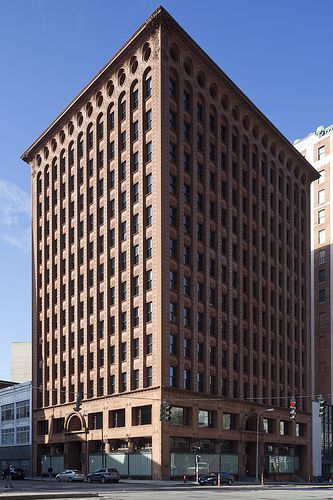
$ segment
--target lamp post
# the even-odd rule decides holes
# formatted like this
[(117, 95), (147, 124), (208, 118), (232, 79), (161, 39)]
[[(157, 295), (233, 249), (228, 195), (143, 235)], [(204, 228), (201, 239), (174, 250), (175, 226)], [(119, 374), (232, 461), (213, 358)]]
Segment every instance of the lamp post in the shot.
[(270, 409), (265, 409), (258, 412), (257, 416), (256, 427), (256, 482), (260, 481), (259, 480), (259, 425), (260, 417), (263, 413), (275, 411), (275, 409), (273, 408), (268, 408)]

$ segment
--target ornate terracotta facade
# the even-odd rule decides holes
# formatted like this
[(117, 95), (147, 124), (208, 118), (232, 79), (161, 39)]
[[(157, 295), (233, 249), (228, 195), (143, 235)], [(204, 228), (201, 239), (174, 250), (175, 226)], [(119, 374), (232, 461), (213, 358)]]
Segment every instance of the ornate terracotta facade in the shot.
[[(88, 468), (88, 457), (102, 448), (105, 455), (119, 449), (128, 452), (151, 451), (151, 477), (158, 478), (181, 475), (176, 454), (191, 454), (193, 445), (200, 445), (204, 454), (232, 455), (239, 476), (254, 475), (256, 417), (260, 413), (260, 472), (265, 461), (267, 473), (311, 473), (309, 395), (309, 188), (317, 174), (294, 148), (164, 10), (160, 7), (22, 156), (32, 167), (33, 211), (33, 349), (34, 467), (37, 474), (42, 456), (62, 455), (65, 467)], [(171, 423), (160, 422), (160, 404), (164, 399), (174, 406)], [(294, 469), (277, 471), (271, 464), (277, 457), (293, 457)], [(288, 420), (288, 400), (295, 395), (298, 408), (296, 423)], [(76, 394), (82, 394), (82, 412), (73, 412)], [(276, 410), (265, 415), (267, 407)]]

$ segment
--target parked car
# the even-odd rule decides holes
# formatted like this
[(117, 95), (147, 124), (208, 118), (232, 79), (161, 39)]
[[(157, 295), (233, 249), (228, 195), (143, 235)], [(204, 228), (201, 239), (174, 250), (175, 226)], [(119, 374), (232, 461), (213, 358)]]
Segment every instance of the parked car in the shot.
[(79, 470), (67, 469), (57, 474), (55, 479), (59, 482), (62, 481), (72, 482), (75, 481), (85, 481), (85, 474)]
[(217, 472), (206, 475), (201, 475), (198, 480), (199, 484), (202, 485), (212, 485), (216, 486), (218, 483), (218, 474), (220, 477), (220, 484), (225, 484), (232, 485), (234, 482), (234, 477), (232, 474), (225, 472), (221, 472), (215, 473)]
[(95, 481), (103, 483), (108, 482), (112, 482), (117, 483), (120, 479), (120, 475), (116, 468), (100, 468), (93, 472), (88, 474), (87, 477), (87, 482), (91, 482)]
[[(23, 469), (22, 468), (12, 467), (11, 470), (11, 476), (13, 480), (15, 479), (19, 480), (23, 480), (25, 477), (25, 473)], [(4, 479), (4, 473), (2, 473), (2, 479)]]

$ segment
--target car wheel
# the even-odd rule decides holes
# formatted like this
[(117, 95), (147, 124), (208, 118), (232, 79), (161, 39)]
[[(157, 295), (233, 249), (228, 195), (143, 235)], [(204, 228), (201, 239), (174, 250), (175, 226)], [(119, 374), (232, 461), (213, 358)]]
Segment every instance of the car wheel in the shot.
[(228, 484), (229, 486), (233, 484), (233, 482), (230, 478), (228, 481)]
[(214, 486), (217, 486), (217, 481), (215, 478), (212, 482), (213, 487)]
[(87, 479), (88, 484), (89, 483), (93, 482), (92, 481), (92, 480), (89, 476)]
[(103, 483), (104, 485), (105, 481), (106, 481), (104, 475), (101, 479), (101, 483)]
[(69, 477), (68, 482), (72, 482), (73, 478), (72, 480), (72, 477)]
[(56, 477), (56, 481), (59, 482), (60, 482), (60, 478), (58, 477)]

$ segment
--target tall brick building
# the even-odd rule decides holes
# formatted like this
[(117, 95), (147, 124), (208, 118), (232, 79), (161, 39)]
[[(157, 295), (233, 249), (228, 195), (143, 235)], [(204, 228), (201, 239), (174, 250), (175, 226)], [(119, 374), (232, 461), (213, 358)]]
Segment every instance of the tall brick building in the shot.
[[(160, 7), (21, 157), (32, 167), (33, 215), (33, 373), (34, 465), (36, 473), (45, 460), (65, 467), (92, 468), (99, 464), (118, 464), (121, 473), (165, 478), (193, 472), (192, 446), (201, 446), (201, 460), (209, 463), (210, 470), (227, 469), (242, 477), (255, 474), (256, 418), (260, 419), (259, 470), (271, 474), (311, 473), (310, 444), (311, 435), (308, 399), (310, 375), (309, 334), (309, 190), (318, 174), (267, 119), (165, 11)], [(171, 423), (160, 422), (160, 404), (164, 399), (173, 405)], [(295, 422), (288, 418), (288, 398), (297, 397), (298, 412)], [(83, 395), (82, 412), (72, 411), (77, 393)]]

